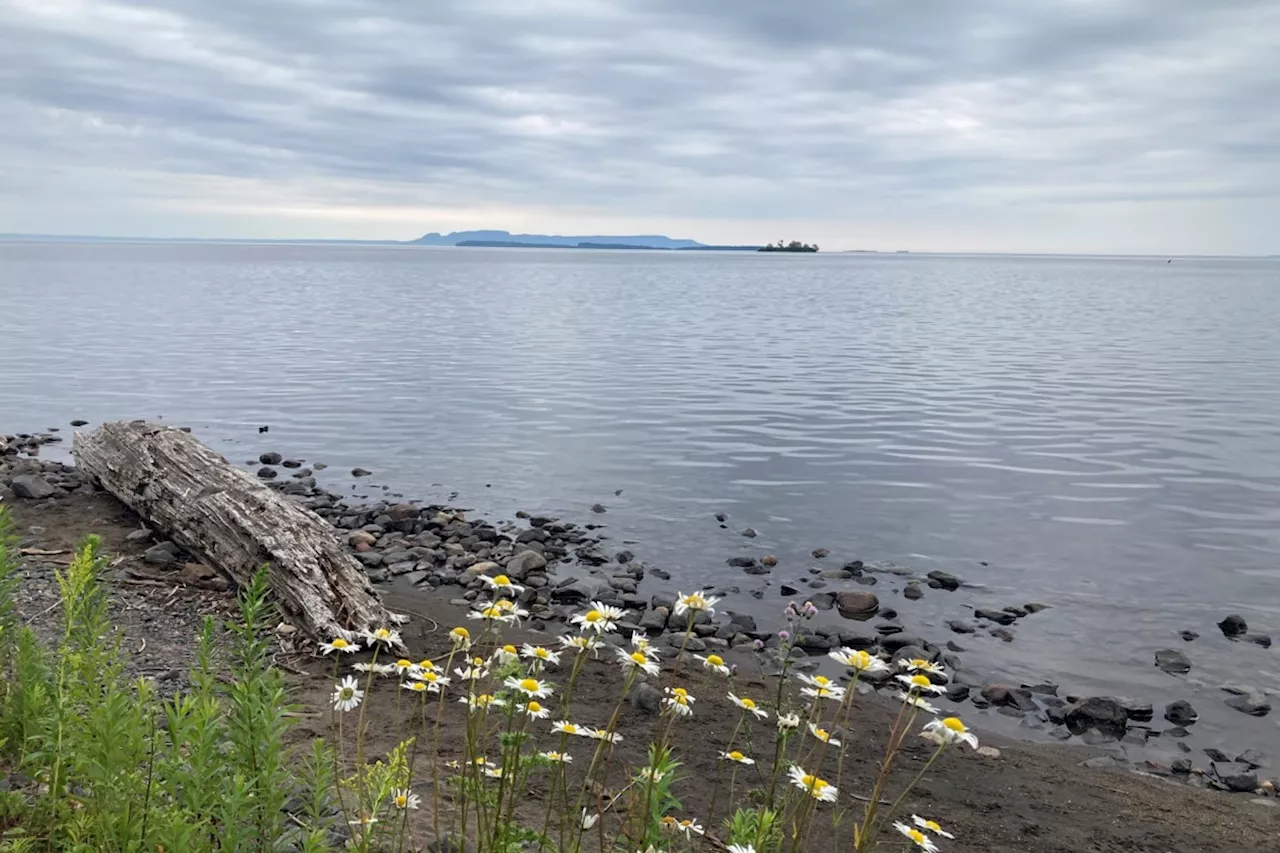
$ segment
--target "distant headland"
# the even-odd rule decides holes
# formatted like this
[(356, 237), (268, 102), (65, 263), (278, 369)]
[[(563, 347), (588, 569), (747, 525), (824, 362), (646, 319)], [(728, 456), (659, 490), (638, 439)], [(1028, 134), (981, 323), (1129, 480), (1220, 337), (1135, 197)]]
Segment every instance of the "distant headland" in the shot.
[(783, 240), (779, 240), (776, 244), (765, 244), (756, 251), (763, 252), (811, 253), (816, 253), (820, 250), (817, 244), (807, 244), (794, 240), (784, 244)]
[(624, 250), (713, 251), (757, 251), (761, 247), (754, 245), (710, 245), (687, 239), (672, 238), (661, 235), (570, 235), (513, 234), (502, 230), (478, 230), (441, 234), (434, 231), (408, 243), (415, 245), (502, 248), (544, 248)]

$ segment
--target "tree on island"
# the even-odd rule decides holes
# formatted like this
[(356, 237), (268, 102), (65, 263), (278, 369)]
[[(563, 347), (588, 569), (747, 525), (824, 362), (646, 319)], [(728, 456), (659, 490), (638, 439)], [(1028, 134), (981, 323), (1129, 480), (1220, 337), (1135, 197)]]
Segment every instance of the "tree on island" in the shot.
[(806, 244), (799, 241), (791, 241), (787, 244), (780, 240), (775, 244), (766, 244), (757, 251), (765, 252), (817, 253), (819, 250), (818, 244)]

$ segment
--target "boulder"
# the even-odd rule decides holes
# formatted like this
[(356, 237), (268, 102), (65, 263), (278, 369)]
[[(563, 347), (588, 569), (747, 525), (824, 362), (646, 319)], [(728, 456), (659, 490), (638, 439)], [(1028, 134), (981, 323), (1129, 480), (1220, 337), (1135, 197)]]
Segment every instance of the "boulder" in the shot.
[(1162, 649), (1155, 652), (1155, 665), (1167, 673), (1174, 674), (1183, 674), (1189, 672), (1192, 666), (1186, 655), (1179, 651), (1170, 649)]
[(1130, 720), (1138, 722), (1145, 722), (1153, 719), (1154, 711), (1152, 704), (1143, 700), (1126, 697), (1118, 697), (1117, 700), (1124, 709)]
[(919, 584), (914, 582), (908, 584), (903, 590), (902, 594), (905, 599), (910, 600), (919, 600), (924, 596)]
[(1078, 734), (1088, 729), (1099, 728), (1121, 734), (1125, 730), (1128, 718), (1128, 713), (1120, 702), (1113, 697), (1088, 697), (1068, 706), (1064, 715), (1065, 723), (1072, 732)]
[(946, 624), (948, 628), (954, 632), (960, 634), (971, 634), (976, 633), (976, 626), (969, 622), (961, 620), (949, 620)]
[(873, 593), (865, 591), (844, 591), (836, 594), (835, 602), (841, 616), (854, 619), (869, 619), (879, 611), (879, 601), (877, 596)]
[(388, 508), (387, 514), (393, 521), (398, 522), (417, 518), (420, 511), (418, 507), (412, 504), (406, 503), (399, 503)]
[(515, 580), (522, 581), (526, 579), (531, 572), (543, 570), (548, 565), (545, 557), (533, 551), (522, 551), (514, 556), (506, 563), (506, 573)]
[(748, 527), (741, 531), (741, 535), (748, 538), (755, 538), (758, 534), (754, 528)]
[(960, 579), (944, 571), (935, 570), (927, 573), (926, 577), (930, 587), (950, 591), (954, 591), (958, 590), (961, 584)]
[(1248, 627), (1244, 618), (1236, 614), (1232, 614), (1227, 616), (1221, 621), (1217, 625), (1225, 636), (1229, 638), (1237, 637), (1247, 633)]
[(1198, 719), (1198, 714), (1188, 701), (1178, 700), (1166, 705), (1163, 718), (1176, 726), (1184, 726), (1192, 724)]
[(54, 496), (57, 491), (43, 476), (34, 474), (26, 474), (13, 477), (10, 483), (10, 487), (16, 497), (33, 500), (43, 500)]
[(1271, 703), (1260, 693), (1251, 693), (1245, 695), (1235, 696), (1225, 701), (1227, 706), (1246, 714), (1259, 717), (1267, 715), (1271, 710)]
[(259, 456), (258, 461), (263, 465), (279, 465), (283, 460), (282, 454), (275, 452), (265, 452)]

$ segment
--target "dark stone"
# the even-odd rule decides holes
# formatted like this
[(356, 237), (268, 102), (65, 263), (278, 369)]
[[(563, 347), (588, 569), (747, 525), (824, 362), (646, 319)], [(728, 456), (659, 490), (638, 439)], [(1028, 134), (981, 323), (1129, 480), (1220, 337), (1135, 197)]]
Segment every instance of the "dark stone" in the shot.
[(300, 460), (288, 459), (282, 460), (283, 467), (291, 469), (297, 469), (302, 467), (302, 463)]
[(963, 702), (970, 696), (971, 688), (967, 685), (953, 683), (946, 686), (946, 696), (947, 699), (953, 702)]
[(754, 528), (748, 527), (741, 531), (741, 535), (748, 538), (755, 538), (758, 534)]
[(949, 573), (939, 570), (935, 570), (927, 573), (926, 577), (930, 587), (941, 589), (948, 591), (954, 591), (958, 590), (961, 584), (960, 579)]
[(946, 623), (948, 628), (954, 632), (960, 634), (972, 634), (976, 632), (976, 627), (971, 623), (961, 620), (950, 620)]
[(1191, 630), (1183, 630), (1178, 633), (1182, 639), (1187, 642), (1193, 641), (1199, 638), (1200, 635), (1196, 632)]
[(857, 650), (868, 650), (877, 646), (879, 640), (876, 636), (864, 633), (849, 631), (840, 631), (838, 637), (840, 645)]
[(779, 589), (781, 595), (786, 596), (793, 596), (797, 594), (798, 590), (795, 586), (787, 584), (782, 584)]
[(714, 517), (717, 521), (722, 523), (727, 521), (727, 515), (722, 512), (717, 512)]
[(624, 550), (619, 552), (615, 556), (615, 561), (620, 564), (626, 564), (631, 562), (635, 559), (635, 555), (630, 550)]
[(1272, 639), (1269, 635), (1253, 634), (1248, 634), (1242, 639), (1246, 642), (1254, 644), (1264, 648), (1270, 648), (1272, 644)]
[(43, 500), (54, 496), (58, 491), (43, 476), (32, 474), (26, 474), (13, 477), (10, 483), (10, 487), (16, 497), (31, 500)]
[(1179, 775), (1187, 775), (1191, 773), (1193, 766), (1191, 759), (1181, 757), (1174, 760), (1170, 766), (1172, 773)]
[(1247, 765), (1231, 763), (1224, 765), (1214, 765), (1213, 769), (1215, 777), (1227, 790), (1235, 792), (1252, 792), (1258, 788), (1258, 778), (1256, 772)]
[(283, 460), (282, 454), (275, 452), (267, 452), (260, 455), (258, 461), (264, 465), (279, 465)]
[(909, 583), (903, 590), (902, 594), (905, 599), (912, 600), (918, 600), (923, 597), (923, 593), (918, 583)]
[(1255, 749), (1250, 749), (1235, 758), (1236, 761), (1247, 765), (1252, 768), (1258, 768), (1265, 769), (1271, 766), (1269, 758), (1259, 751)]
[(638, 624), (641, 629), (648, 633), (659, 633), (664, 630), (667, 623), (670, 611), (665, 607), (658, 606), (648, 610), (641, 614)]
[(739, 556), (729, 558), (726, 562), (730, 567), (746, 568), (755, 566), (757, 563), (755, 557)]
[(359, 552), (354, 555), (357, 560), (367, 569), (377, 567), (382, 565), (384, 561), (384, 557), (380, 552), (374, 551), (368, 551), (366, 552)]
[(1049, 609), (1049, 605), (1034, 602), (1022, 605), (1029, 615), (1040, 612), (1044, 610)]
[(357, 467), (357, 468), (352, 469), (351, 473), (353, 477), (364, 477), (371, 476), (372, 472), (362, 468)]
[(668, 610), (673, 610), (676, 602), (676, 594), (669, 592), (661, 592), (653, 594), (650, 600), (650, 606), (653, 608), (664, 608)]
[(1043, 682), (1029, 685), (1023, 683), (1022, 687), (1033, 694), (1056, 697), (1060, 685), (1050, 682)]
[(766, 575), (771, 573), (771, 569), (767, 566), (754, 564), (744, 568), (743, 570), (744, 574), (755, 576)]
[(649, 715), (657, 715), (661, 709), (661, 703), (663, 696), (662, 692), (647, 682), (641, 682), (635, 685), (628, 698), (632, 707)]
[(1248, 629), (1247, 624), (1243, 617), (1236, 614), (1232, 614), (1227, 616), (1221, 621), (1217, 625), (1225, 636), (1232, 638), (1244, 635)]
[[(906, 648), (911, 647), (923, 648), (928, 645), (926, 640), (918, 636), (904, 634), (899, 632), (892, 636), (887, 636), (881, 641), (883, 648), (890, 652), (897, 653)], [(899, 654), (900, 657), (906, 656)], [(927, 654), (923, 657), (929, 657)]]
[(1008, 606), (1001, 608), (1002, 611), (1008, 613), (1016, 618), (1021, 618), (1028, 615), (1028, 611), (1016, 606)]
[(1189, 672), (1191, 668), (1191, 664), (1188, 658), (1180, 651), (1169, 649), (1155, 651), (1155, 665), (1167, 673), (1174, 674), (1183, 674)]
[(1186, 726), (1196, 722), (1198, 715), (1190, 703), (1185, 700), (1177, 700), (1166, 705), (1163, 718), (1176, 726)]
[(1126, 697), (1118, 697), (1117, 700), (1124, 709), (1130, 720), (1140, 722), (1145, 722), (1153, 719), (1154, 711), (1151, 703), (1142, 700)]
[(142, 528), (131, 532), (126, 537), (126, 541), (133, 544), (143, 543), (150, 540), (154, 534), (150, 529)]
[(999, 639), (1006, 643), (1014, 641), (1014, 634), (1007, 629), (1002, 627), (997, 627), (988, 631), (989, 635)]
[(1120, 733), (1125, 730), (1128, 718), (1125, 708), (1114, 697), (1089, 697), (1068, 706), (1064, 718), (1067, 725), (1075, 734), (1093, 728), (1101, 728)]
[(173, 542), (164, 542), (153, 546), (144, 553), (143, 559), (146, 563), (154, 565), (171, 565), (177, 562), (178, 554), (180, 549)]
[(272, 468), (264, 466), (257, 471), (257, 476), (261, 479), (273, 479), (278, 476), (278, 472)]
[(992, 684), (984, 687), (981, 692), (983, 697), (993, 705), (1013, 707), (1020, 713), (1036, 711), (1038, 707), (1029, 691), (1000, 684)]
[(830, 555), (828, 549), (819, 547), (812, 551), (812, 556), (816, 559), (823, 559)]
[(874, 593), (862, 591), (844, 591), (836, 594), (835, 602), (842, 617), (857, 619), (869, 619), (879, 611), (879, 599)]
[(974, 611), (975, 617), (989, 620), (1000, 625), (1010, 625), (1014, 623), (1015, 619), (1013, 615), (1003, 611), (986, 608), (980, 608)]
[(70, 425), (74, 427), (79, 427), (87, 425), (89, 423), (86, 421), (81, 419), (71, 420)]
[(1203, 750), (1210, 760), (1216, 763), (1230, 763), (1231, 759), (1226, 753), (1219, 749), (1210, 747)]
[(597, 503), (592, 505), (590, 509), (594, 513), (601, 514), (607, 512), (607, 508), (601, 504)]
[(1271, 703), (1261, 694), (1254, 693), (1240, 696), (1235, 696), (1225, 701), (1227, 706), (1246, 714), (1259, 717), (1267, 715), (1271, 710)]

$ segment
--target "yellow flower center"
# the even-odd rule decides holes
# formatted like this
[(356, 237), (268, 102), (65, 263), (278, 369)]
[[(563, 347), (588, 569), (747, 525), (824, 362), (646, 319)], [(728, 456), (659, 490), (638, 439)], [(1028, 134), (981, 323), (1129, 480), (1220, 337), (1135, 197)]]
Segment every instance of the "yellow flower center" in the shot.
[(600, 611), (593, 609), (587, 612), (584, 616), (584, 620), (589, 623), (593, 623), (601, 620), (603, 616)]
[(966, 727), (960, 719), (955, 717), (949, 717), (942, 720), (942, 725), (949, 730), (954, 732), (963, 734), (967, 731)]
[(453, 637), (461, 639), (469, 639), (469, 631), (464, 627), (459, 626), (452, 629), (451, 634)]
[(397, 660), (396, 665), (399, 668), (406, 669), (412, 666), (411, 661), (405, 659)]
[(715, 666), (723, 666), (724, 662), (722, 658), (718, 655), (712, 654), (707, 657), (707, 662)]
[(687, 690), (684, 688), (673, 688), (672, 691), (673, 694), (678, 697), (687, 697)]
[(381, 640), (385, 640), (389, 638), (391, 633), (386, 628), (381, 628), (374, 631), (374, 638)]
[(422, 678), (426, 681), (434, 682), (438, 680), (439, 677), (437, 673), (429, 671), (423, 674)]
[(920, 831), (912, 829), (909, 829), (905, 834), (912, 840), (919, 845), (923, 845), (926, 839), (925, 835)]
[(734, 750), (728, 753), (729, 758), (736, 761), (741, 761), (745, 756), (739, 751)]
[(344, 639), (340, 637), (333, 639), (331, 644), (334, 648), (339, 649), (343, 649), (349, 647), (350, 644)]
[(634, 663), (642, 665), (649, 663), (647, 658), (642, 652), (634, 652), (629, 657)]
[(513, 655), (517, 654), (516, 648), (512, 645), (504, 645), (502, 648), (503, 651), (509, 655)]
[(550, 653), (547, 649), (540, 647), (535, 648), (533, 653), (535, 657), (542, 659), (547, 659)]
[(520, 688), (527, 692), (537, 691), (540, 687), (539, 683), (535, 679), (527, 678), (520, 681)]
[(828, 686), (832, 682), (825, 676), (819, 675), (814, 677), (814, 680), (819, 686), (824, 687)]
[(826, 729), (818, 728), (814, 730), (816, 736), (823, 740), (827, 740), (830, 736)]
[(482, 667), (485, 662), (483, 658), (477, 657), (473, 657), (471, 662), (473, 666), (478, 667)]
[(937, 833), (941, 833), (941, 826), (934, 821), (930, 820), (924, 822), (924, 826), (928, 829)]
[(750, 710), (754, 710), (756, 707), (756, 703), (752, 699), (748, 698), (741, 698), (741, 704), (744, 709)]
[(499, 575), (493, 578), (493, 583), (497, 586), (509, 586), (511, 582), (507, 575)]
[(429, 659), (425, 659), (419, 662), (419, 666), (424, 669), (429, 670), (435, 669), (435, 664)]
[(913, 687), (926, 687), (931, 686), (931, 681), (924, 675), (918, 674), (911, 676), (910, 680)]
[(421, 682), (414, 682), (410, 684), (410, 689), (416, 691), (422, 691), (426, 689), (426, 685)]
[(567, 723), (562, 727), (564, 732), (571, 734), (575, 734), (578, 732), (578, 728), (575, 724)]
[(504, 599), (494, 602), (494, 608), (500, 611), (504, 611), (513, 610), (516, 606), (514, 602)]
[(527, 711), (530, 713), (540, 713), (542, 710), (542, 706), (536, 701), (529, 701), (527, 705)]
[(406, 795), (400, 794), (401, 795), (396, 795), (394, 800), (397, 807), (404, 808), (407, 804), (408, 799)]
[(677, 822), (675, 818), (670, 816), (665, 816), (661, 819), (660, 823), (665, 826), (671, 827), (672, 826), (676, 826)]

